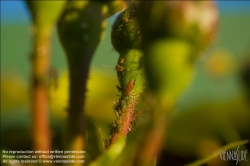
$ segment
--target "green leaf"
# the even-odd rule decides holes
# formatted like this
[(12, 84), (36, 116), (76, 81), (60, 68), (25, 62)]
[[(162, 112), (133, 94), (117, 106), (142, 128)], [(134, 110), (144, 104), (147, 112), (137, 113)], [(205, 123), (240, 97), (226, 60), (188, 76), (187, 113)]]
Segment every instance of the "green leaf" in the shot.
[(105, 152), (96, 160), (89, 165), (91, 166), (113, 166), (116, 159), (122, 152), (124, 148), (125, 142), (125, 138), (121, 136), (117, 141), (116, 143), (112, 144), (112, 146)]

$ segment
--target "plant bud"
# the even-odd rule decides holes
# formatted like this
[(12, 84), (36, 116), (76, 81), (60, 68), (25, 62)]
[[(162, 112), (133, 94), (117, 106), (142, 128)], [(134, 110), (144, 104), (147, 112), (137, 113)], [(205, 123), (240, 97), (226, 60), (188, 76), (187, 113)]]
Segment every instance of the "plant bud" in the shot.
[(194, 62), (200, 52), (210, 44), (215, 34), (218, 20), (218, 14), (214, 2), (210, 1), (145, 1), (147, 2), (141, 1), (139, 4), (137, 15), (138, 22), (142, 33), (143, 41), (142, 40), (146, 74), (150, 88), (158, 94), (162, 95), (169, 94), (177, 98), (187, 86), (189, 84), (194, 72)]
[(112, 44), (116, 51), (120, 53), (130, 49), (141, 49), (141, 41), (142, 43), (141, 36), (141, 32), (140, 32), (136, 18), (135, 18), (138, 6), (138, 3), (131, 3), (129, 7), (118, 15), (112, 27), (112, 31), (111, 36)]
[(145, 2), (140, 2), (138, 14), (138, 20), (140, 23), (142, 29), (142, 33), (147, 35), (145, 43), (149, 40), (156, 40), (160, 38), (177, 38), (184, 39), (191, 43), (195, 45), (197, 51), (199, 52), (206, 48), (213, 40), (215, 36), (217, 28), (218, 22), (218, 12), (214, 1), (160, 1), (156, 2), (152, 1)]
[(104, 11), (105, 6), (97, 2), (79, 1), (69, 1), (58, 23), (58, 29), (59, 37), (65, 50), (67, 54), (70, 65), (74, 66), (83, 65), (87, 65), (90, 61), (93, 55), (95, 50), (102, 38), (106, 27), (106, 19), (105, 17), (106, 11)]

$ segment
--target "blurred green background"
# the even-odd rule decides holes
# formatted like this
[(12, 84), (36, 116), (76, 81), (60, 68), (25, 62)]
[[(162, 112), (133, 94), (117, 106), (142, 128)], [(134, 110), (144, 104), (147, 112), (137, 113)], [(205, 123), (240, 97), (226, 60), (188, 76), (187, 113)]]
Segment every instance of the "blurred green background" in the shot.
[[(239, 69), (247, 57), (250, 46), (250, 3), (242, 1), (219, 1), (220, 21), (218, 35), (214, 43), (200, 58), (197, 62), (195, 78), (186, 91), (178, 101), (174, 115), (172, 117), (165, 149), (166, 155), (173, 156), (173, 162), (176, 162), (176, 156), (193, 157), (201, 158), (207, 155), (220, 146), (227, 143), (247, 138), (250, 138), (250, 111), (249, 104), (250, 99), (246, 98), (242, 84), (239, 75)], [(1, 1), (1, 112), (1, 126), (2, 148), (17, 149), (29, 147), (27, 142), (31, 140), (28, 134), (30, 130), (29, 103), (29, 91), (28, 87), (30, 70), (31, 32), (29, 17), (25, 4), (21, 1)], [(107, 125), (115, 118), (112, 112), (113, 101), (117, 100), (118, 91), (115, 86), (119, 84), (116, 77), (115, 67), (118, 55), (112, 47), (110, 39), (111, 26), (116, 16), (113, 16), (108, 19), (108, 27), (104, 39), (99, 46), (92, 61), (90, 77), (88, 86), (87, 103), (86, 102), (87, 113), (96, 123), (97, 128), (101, 131), (102, 138), (108, 137), (108, 129)], [(65, 116), (65, 110), (67, 102), (67, 67), (65, 55), (59, 42), (56, 30), (54, 30), (51, 54), (51, 85), (50, 92), (51, 102), (50, 104), (51, 120), (54, 138), (59, 140), (62, 132), (62, 121)], [(222, 165), (227, 165), (216, 159), (215, 163)], [(132, 134), (130, 134), (131, 139), (139, 139)], [(132, 130), (136, 135), (140, 134), (138, 130)], [(59, 143), (55, 141), (55, 146), (60, 146)], [(16, 141), (16, 137), (21, 137), (17, 140)], [(139, 121), (143, 118), (143, 114)]]

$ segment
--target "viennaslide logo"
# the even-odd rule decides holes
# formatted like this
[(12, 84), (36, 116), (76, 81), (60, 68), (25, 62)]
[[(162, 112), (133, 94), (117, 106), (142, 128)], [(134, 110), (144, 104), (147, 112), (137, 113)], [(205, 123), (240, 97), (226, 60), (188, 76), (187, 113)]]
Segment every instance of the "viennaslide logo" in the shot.
[(236, 150), (225, 150), (220, 152), (220, 156), (221, 160), (226, 161), (236, 161), (236, 165), (239, 163), (237, 162), (244, 161), (248, 161), (247, 158), (247, 156), (248, 150), (239, 150), (239, 145)]

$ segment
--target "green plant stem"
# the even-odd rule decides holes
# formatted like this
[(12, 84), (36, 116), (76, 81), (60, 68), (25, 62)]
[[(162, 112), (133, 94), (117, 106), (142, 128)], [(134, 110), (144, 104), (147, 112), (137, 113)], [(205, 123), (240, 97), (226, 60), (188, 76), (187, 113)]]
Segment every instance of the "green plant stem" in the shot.
[[(67, 112), (68, 114), (67, 120), (65, 148), (68, 150), (83, 150), (86, 148), (85, 141), (85, 132), (86, 134), (84, 119), (84, 110), (86, 87), (87, 80), (92, 58), (99, 43), (100, 42), (106, 27), (106, 17), (107, 9), (105, 5), (97, 1), (68, 1), (67, 6), (63, 12), (59, 20), (58, 25), (58, 31), (61, 42), (66, 53), (68, 62), (69, 70), (69, 80), (70, 84), (69, 91), (69, 103)], [(81, 164), (73, 164), (76, 165), (83, 165)]]
[(116, 124), (114, 125), (118, 125), (111, 137), (110, 140), (110, 145), (114, 144), (118, 139), (122, 136), (126, 137), (128, 132), (131, 130), (131, 124), (133, 120), (133, 118), (135, 106), (137, 102), (137, 98), (134, 99), (126, 103), (127, 107), (121, 110), (121, 111), (125, 112), (120, 116), (120, 120), (116, 120), (114, 123)]
[(48, 86), (47, 77), (49, 66), (50, 39), (51, 33), (51, 28), (44, 28), (34, 25), (34, 31), (33, 36), (34, 40), (33, 51), (31, 58), (32, 69), (31, 88), (32, 92), (31, 93), (31, 104), (32, 112), (33, 142), (33, 149), (38, 150), (48, 150), (51, 148), (49, 123), (48, 112)]
[(242, 140), (244, 141), (239, 141), (230, 143), (218, 149), (208, 156), (203, 159), (199, 160), (187, 165), (188, 166), (199, 166), (205, 164), (210, 161), (214, 159), (219, 156), (222, 151), (225, 151), (236, 147), (239, 146), (247, 144), (250, 141), (248, 140)]
[(26, 2), (31, 14), (33, 23), (32, 31), (33, 43), (33, 50), (31, 58), (32, 71), (31, 76), (31, 107), (32, 111), (33, 143), (33, 149), (38, 150), (49, 150), (51, 145), (51, 139), (49, 126), (48, 109), (48, 74), (50, 58), (50, 54), (51, 36), (52, 30), (54, 23), (59, 15), (65, 3), (65, 0), (59, 1), (27, 1)]
[(142, 54), (140, 50), (135, 49), (131, 49), (131, 50), (121, 53), (118, 63), (116, 67), (118, 78), (120, 83), (120, 87), (121, 95), (117, 103), (116, 102), (114, 108), (114, 112), (117, 118), (113, 123), (110, 128), (110, 132), (111, 136), (109, 140), (109, 146), (113, 144), (122, 136), (126, 138), (127, 134), (131, 130), (132, 124), (136, 118), (136, 114), (135, 109), (137, 102), (139, 96), (145, 86), (144, 70), (142, 64)]
[(135, 107), (137, 103), (138, 98), (145, 85), (144, 71), (142, 59), (142, 54), (140, 50), (141, 46), (141, 38), (137, 23), (134, 18), (136, 10), (135, 11), (137, 2), (133, 4), (129, 5), (127, 9), (120, 13), (117, 17), (112, 27), (111, 40), (114, 48), (120, 55), (116, 68), (118, 79), (120, 84), (118, 88), (121, 93), (121, 95), (117, 103), (115, 103), (113, 111), (116, 115), (116, 119), (110, 127), (110, 139), (105, 143), (106, 147), (110, 146), (116, 142), (120, 136), (126, 137), (128, 133), (131, 129), (131, 125), (136, 118), (136, 114)]
[(67, 123), (67, 136), (66, 134), (67, 140), (66, 144), (68, 150), (82, 150), (84, 146), (84, 120), (83, 122), (84, 114), (84, 105), (86, 89), (86, 83), (89, 71), (89, 65), (91, 60), (91, 56), (79, 56), (83, 58), (77, 60), (71, 63), (73, 64), (69, 65), (70, 91), (69, 105)]

